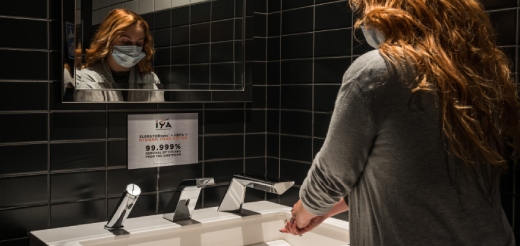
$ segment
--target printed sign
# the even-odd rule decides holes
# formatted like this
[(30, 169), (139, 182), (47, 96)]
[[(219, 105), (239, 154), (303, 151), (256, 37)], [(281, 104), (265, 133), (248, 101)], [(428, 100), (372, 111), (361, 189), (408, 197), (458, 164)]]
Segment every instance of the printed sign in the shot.
[(180, 114), (152, 114), (128, 115), (128, 169), (133, 169), (177, 165), (198, 163), (198, 113), (182, 113)]

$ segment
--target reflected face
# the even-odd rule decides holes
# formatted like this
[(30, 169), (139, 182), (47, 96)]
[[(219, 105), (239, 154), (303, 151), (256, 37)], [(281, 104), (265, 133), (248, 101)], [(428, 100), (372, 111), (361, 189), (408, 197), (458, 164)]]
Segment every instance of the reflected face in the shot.
[(145, 40), (145, 34), (144, 30), (140, 25), (134, 24), (130, 26), (120, 35), (122, 36), (119, 37), (114, 39), (112, 43), (113, 46), (132, 46), (132, 45), (136, 46), (143, 47)]

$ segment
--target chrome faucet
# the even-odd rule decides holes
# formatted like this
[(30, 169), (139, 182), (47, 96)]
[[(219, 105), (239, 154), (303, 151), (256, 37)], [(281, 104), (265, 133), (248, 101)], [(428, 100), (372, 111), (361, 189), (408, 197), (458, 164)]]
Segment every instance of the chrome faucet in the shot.
[(194, 210), (202, 188), (215, 185), (214, 178), (199, 178), (197, 179), (187, 179), (182, 181), (177, 188), (174, 193), (164, 210), (163, 218), (173, 222), (178, 221), (191, 219)]
[(246, 173), (244, 174), (238, 174), (234, 175), (229, 185), (225, 195), (220, 205), (217, 210), (223, 212), (241, 212), (244, 201), (246, 188), (247, 187), (272, 193), (280, 195), (282, 194), (294, 185), (294, 181), (290, 181), (277, 178), (260, 175)]
[(135, 204), (141, 192), (141, 190), (137, 185), (133, 184), (129, 184), (126, 188), (121, 197), (115, 209), (107, 223), (104, 228), (108, 230), (120, 229), (123, 228), (123, 225)]

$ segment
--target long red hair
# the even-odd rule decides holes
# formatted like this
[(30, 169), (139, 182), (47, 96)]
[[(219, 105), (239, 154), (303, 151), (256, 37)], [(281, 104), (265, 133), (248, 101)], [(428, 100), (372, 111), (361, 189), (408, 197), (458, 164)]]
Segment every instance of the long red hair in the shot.
[(114, 39), (119, 38), (124, 31), (130, 26), (136, 24), (143, 28), (145, 35), (145, 39), (143, 47), (143, 52), (145, 53), (146, 57), (141, 60), (137, 65), (138, 69), (140, 73), (148, 73), (152, 71), (152, 60), (154, 52), (152, 37), (149, 31), (149, 27), (146, 21), (137, 14), (126, 9), (113, 9), (108, 15), (101, 24), (92, 41), (89, 49), (86, 49), (85, 60), (85, 67), (89, 67), (98, 63), (106, 57), (113, 47), (112, 43)]

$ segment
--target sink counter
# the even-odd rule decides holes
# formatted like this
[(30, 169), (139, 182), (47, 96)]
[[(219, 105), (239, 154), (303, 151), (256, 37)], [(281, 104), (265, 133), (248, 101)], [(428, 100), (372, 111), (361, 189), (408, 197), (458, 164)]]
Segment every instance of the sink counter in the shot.
[[(162, 214), (127, 219), (122, 230), (110, 231), (104, 229), (105, 222), (95, 223), (30, 232), (30, 245), (34, 246), (47, 245), (55, 246), (112, 245), (159, 246), (164, 245), (172, 246), (195, 245), (229, 246), (234, 245), (281, 245), (266, 243), (271, 241), (284, 240), (290, 245), (348, 245), (348, 222), (331, 218), (325, 221), (311, 232), (300, 237), (282, 233), (278, 231), (284, 224), (283, 220), (290, 218), (290, 207), (285, 206), (265, 201), (246, 203), (243, 207), (245, 211), (251, 211), (250, 215), (245, 216), (224, 212), (218, 212), (216, 207), (195, 210), (192, 218), (194, 223), (181, 225), (162, 218)], [(324, 241), (331, 239), (330, 243), (324, 243)]]

